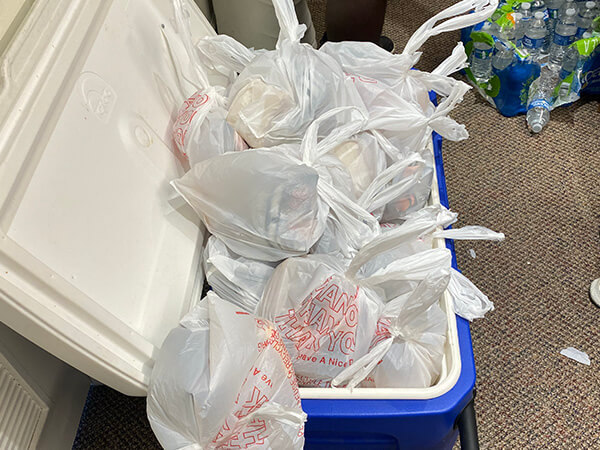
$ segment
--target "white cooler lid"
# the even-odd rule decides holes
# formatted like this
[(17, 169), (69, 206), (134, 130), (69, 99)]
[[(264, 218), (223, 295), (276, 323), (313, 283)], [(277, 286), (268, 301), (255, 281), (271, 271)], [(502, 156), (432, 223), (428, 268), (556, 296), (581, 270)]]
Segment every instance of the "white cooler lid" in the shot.
[[(144, 395), (154, 357), (167, 333), (199, 298), (203, 277), (199, 260), (203, 236), (196, 217), (168, 184), (184, 172), (174, 153), (170, 131), (172, 120), (184, 97), (193, 93), (193, 87), (179, 81), (171, 59), (187, 62), (181, 37), (175, 31), (170, 0), (50, 0), (34, 4), (4, 55), (0, 70), (0, 320), (38, 345), (101, 382), (129, 395)], [(195, 39), (215, 32), (196, 7), (189, 8)]]

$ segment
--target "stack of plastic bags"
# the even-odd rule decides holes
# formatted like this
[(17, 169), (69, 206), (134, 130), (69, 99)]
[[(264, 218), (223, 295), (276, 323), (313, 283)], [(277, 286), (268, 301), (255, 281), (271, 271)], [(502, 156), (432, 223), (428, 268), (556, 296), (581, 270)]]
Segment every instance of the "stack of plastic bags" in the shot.
[[(416, 31), (401, 54), (393, 55), (368, 42), (326, 43), (320, 51), (300, 42), (306, 27), (298, 23), (292, 0), (273, 0), (281, 30), (275, 51), (247, 49), (227, 36), (208, 37), (191, 43), (183, 0), (174, 0), (175, 21), (189, 52), (189, 65), (174, 61), (174, 69), (189, 91), (172, 129), (178, 153), (189, 160), (190, 170), (171, 185), (191, 205), (211, 234), (204, 249), (203, 264), (211, 291), (166, 339), (151, 377), (147, 415), (156, 434), (165, 448), (302, 448), (304, 415), (301, 410), (297, 386), (328, 388), (427, 388), (438, 382), (448, 346), (447, 329), (454, 312), (471, 320), (494, 308), (491, 302), (470, 281), (453, 269), (451, 251), (435, 243), (441, 238), (501, 240), (503, 235), (479, 226), (444, 231), (458, 215), (439, 205), (428, 205), (435, 169), (430, 143), (433, 131), (452, 141), (469, 137), (464, 127), (447, 116), (470, 87), (448, 76), (464, 67), (467, 58), (461, 43), (432, 74), (412, 69), (420, 56), (418, 49), (430, 36), (478, 23), (496, 10), (496, 0), (464, 0), (434, 16)], [(225, 80), (225, 86), (211, 86), (208, 71)], [(437, 93), (439, 104), (432, 102), (429, 91)]]

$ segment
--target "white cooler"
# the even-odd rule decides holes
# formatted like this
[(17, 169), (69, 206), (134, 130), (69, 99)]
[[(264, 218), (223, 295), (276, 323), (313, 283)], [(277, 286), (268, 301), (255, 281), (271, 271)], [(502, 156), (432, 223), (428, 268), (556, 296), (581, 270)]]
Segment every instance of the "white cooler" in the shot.
[[(35, 3), (9, 48), (0, 69), (0, 320), (33, 342), (93, 378), (127, 395), (145, 395), (153, 359), (166, 335), (200, 298), (204, 278), (200, 261), (204, 234), (198, 218), (168, 184), (185, 171), (175, 154), (171, 136), (171, 125), (181, 102), (195, 91), (174, 68), (173, 59), (185, 65), (187, 59), (182, 41), (176, 32), (170, 0), (48, 0)], [(300, 389), (303, 399), (432, 399), (451, 390), (462, 372), (456, 321), (447, 298), (443, 304), (449, 319), (449, 335), (442, 377), (434, 387), (421, 389)], [(215, 32), (197, 8), (190, 9), (194, 39)], [(432, 201), (439, 201), (435, 187)]]

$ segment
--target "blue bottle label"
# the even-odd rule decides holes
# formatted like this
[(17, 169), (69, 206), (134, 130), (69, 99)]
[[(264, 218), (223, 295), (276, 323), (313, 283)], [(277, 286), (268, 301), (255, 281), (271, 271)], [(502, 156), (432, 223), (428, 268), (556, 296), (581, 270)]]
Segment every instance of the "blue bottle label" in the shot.
[(579, 27), (577, 30), (576, 37), (578, 39), (583, 37), (583, 35), (587, 30), (587, 29)]
[(553, 42), (558, 45), (561, 46), (566, 46), (570, 45), (573, 40), (573, 36), (570, 35), (568, 36), (561, 35), (555, 32)]
[(545, 109), (550, 109), (550, 105), (546, 100), (542, 99), (537, 99), (533, 101), (532, 101), (528, 107), (527, 109), (529, 110), (536, 107), (541, 107)]
[(536, 38), (538, 39), (527, 37), (529, 36), (524, 36), (523, 39), (523, 45), (525, 48), (534, 49), (539, 49), (543, 47), (545, 40), (545, 38)]

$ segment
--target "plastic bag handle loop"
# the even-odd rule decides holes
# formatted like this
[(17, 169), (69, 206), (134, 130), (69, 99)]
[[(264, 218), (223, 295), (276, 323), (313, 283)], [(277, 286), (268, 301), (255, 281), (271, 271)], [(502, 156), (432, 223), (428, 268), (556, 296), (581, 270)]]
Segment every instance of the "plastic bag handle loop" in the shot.
[(408, 185), (414, 184), (413, 179), (403, 179), (386, 187), (388, 183), (392, 182), (395, 177), (408, 167), (414, 164), (420, 163), (425, 164), (425, 160), (417, 153), (413, 153), (405, 159), (398, 161), (391, 165), (377, 176), (365, 190), (358, 201), (359, 205), (371, 212), (384, 205), (398, 196), (407, 189)]
[(456, 221), (456, 215), (440, 205), (439, 211), (435, 219), (423, 219), (412, 221), (408, 221), (401, 225), (397, 228), (381, 235), (372, 240), (362, 247), (351, 262), (346, 272), (347, 278), (355, 278), (360, 268), (369, 261), (381, 254), (395, 249), (411, 238), (415, 239), (429, 232), (433, 231), (439, 226), (445, 227)]
[(291, 0), (273, 0), (273, 4), (280, 29), (278, 40), (276, 46), (279, 50), (281, 44), (286, 40), (296, 43), (299, 43), (307, 29), (306, 24), (300, 24), (297, 18), (293, 1)]
[(197, 47), (204, 57), (214, 65), (216, 63), (234, 72), (240, 73), (254, 58), (258, 54), (237, 41), (228, 35), (219, 35), (215, 36), (205, 37), (198, 41)]
[[(362, 109), (354, 106), (340, 107), (334, 108), (324, 113), (310, 124), (306, 132), (305, 136), (301, 142), (300, 153), (304, 162), (310, 165), (314, 164), (318, 159), (330, 151), (343, 141), (365, 129), (367, 122), (367, 117)], [(318, 132), (321, 125), (327, 120), (339, 114), (348, 112), (356, 113), (359, 118), (354, 118), (355, 114), (352, 114), (353, 118), (339, 127), (335, 129), (318, 143)]]
[[(478, 23), (490, 17), (498, 7), (498, 0), (463, 0), (458, 3), (442, 11), (423, 23), (411, 37), (403, 50), (402, 54), (413, 54), (431, 37), (442, 33), (467, 27)], [(437, 24), (437, 21), (449, 19), (442, 23)], [(472, 10), (476, 10), (472, 13), (468, 13)]]
[(196, 90), (209, 88), (210, 84), (208, 77), (199, 60), (198, 55), (192, 41), (192, 36), (189, 21), (189, 13), (186, 8), (187, 0), (173, 0), (173, 9), (178, 31), (181, 35), (183, 41), (189, 58), (191, 62), (197, 79), (193, 83), (197, 89)]
[(429, 273), (409, 295), (408, 300), (400, 297), (389, 302), (382, 313), (382, 317), (392, 317), (389, 329), (390, 336), (379, 343), (367, 353), (337, 375), (332, 381), (332, 386), (336, 387), (348, 380), (347, 388), (353, 389), (367, 377), (387, 353), (396, 339), (403, 336), (406, 327), (416, 318), (421, 315), (437, 302), (448, 286), (450, 275), (449, 271), (444, 269), (437, 269)]

